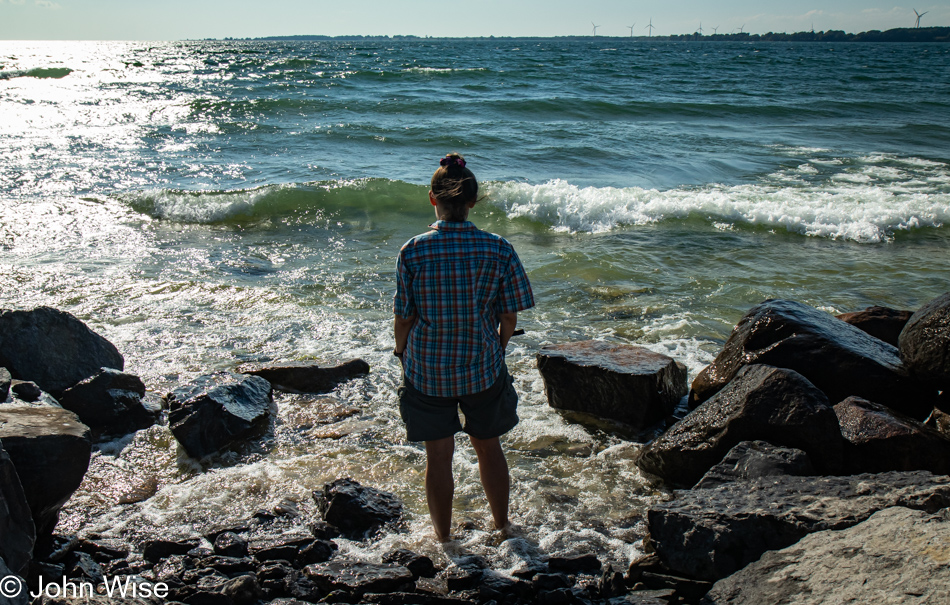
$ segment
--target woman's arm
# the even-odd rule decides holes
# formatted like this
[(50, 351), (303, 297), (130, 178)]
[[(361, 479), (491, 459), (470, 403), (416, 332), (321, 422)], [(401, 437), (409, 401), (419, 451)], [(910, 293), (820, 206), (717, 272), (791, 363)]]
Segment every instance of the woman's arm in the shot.
[(515, 330), (517, 323), (517, 312), (513, 312), (509, 313), (500, 313), (498, 317), (500, 322), (499, 334), (501, 343), (502, 350), (505, 350), (509, 341)]

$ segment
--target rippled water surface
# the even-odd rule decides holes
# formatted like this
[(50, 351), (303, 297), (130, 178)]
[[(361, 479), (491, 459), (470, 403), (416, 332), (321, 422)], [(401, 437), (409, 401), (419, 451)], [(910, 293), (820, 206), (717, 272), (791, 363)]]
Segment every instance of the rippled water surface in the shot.
[(71, 311), (115, 343), (150, 390), (161, 394), (201, 373), (259, 361), (366, 359), (373, 372), (323, 397), (278, 396), (279, 417), (267, 439), (203, 468), (180, 453), (168, 430), (160, 425), (100, 448), (85, 482), (62, 515), (63, 530), (134, 536), (191, 532), (246, 517), (287, 497), (312, 510), (309, 492), (342, 475), (397, 493), (409, 509), (408, 525), (376, 545), (344, 544), (344, 550), (372, 559), (393, 545), (434, 552), (423, 502), (421, 446), (407, 442), (393, 401), (399, 369), (390, 352), (394, 259), (400, 245), (433, 220), (425, 187), (439, 157), (452, 149), (465, 154), (487, 194), (472, 216), (479, 226), (511, 239), (529, 272), (539, 306), (518, 318), (527, 333), (514, 342), (508, 360), (521, 397), (521, 424), (504, 439), (513, 470), (513, 517), (527, 537), (492, 548), (472, 448), (458, 442), (456, 519), (474, 523), (461, 540), (508, 570), (537, 555), (592, 550), (622, 564), (637, 554), (644, 508), (665, 494), (646, 482), (631, 463), (639, 445), (618, 427), (560, 415), (547, 406), (534, 356), (541, 344), (591, 338), (640, 344), (686, 362), (692, 376), (711, 360), (741, 314), (767, 297), (790, 297), (835, 313), (877, 304), (911, 309), (950, 288), (950, 100), (950, 49), (942, 44), (642, 43), (619, 39), (326, 42), (0, 43), (0, 308), (48, 305)]

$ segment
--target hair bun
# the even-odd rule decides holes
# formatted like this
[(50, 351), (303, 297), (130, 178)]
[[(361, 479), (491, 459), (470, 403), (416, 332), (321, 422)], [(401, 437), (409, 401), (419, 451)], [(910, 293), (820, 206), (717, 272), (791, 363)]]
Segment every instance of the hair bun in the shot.
[(463, 168), (467, 165), (463, 157), (457, 154), (449, 154), (440, 160), (440, 166), (445, 167), (453, 166), (454, 165)]

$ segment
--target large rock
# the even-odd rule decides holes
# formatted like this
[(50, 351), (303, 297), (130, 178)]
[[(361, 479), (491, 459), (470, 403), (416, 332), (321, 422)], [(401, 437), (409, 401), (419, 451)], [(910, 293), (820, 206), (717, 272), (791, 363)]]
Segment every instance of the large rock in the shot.
[(169, 425), (172, 432), (189, 456), (199, 459), (218, 452), (263, 430), (266, 426), (271, 414), (272, 395), (270, 383), (260, 377), (221, 372), (200, 377), (191, 383), (176, 389), (168, 396), (169, 406)]
[(328, 592), (343, 591), (357, 598), (367, 593), (388, 593), (407, 589), (411, 590), (414, 585), (412, 573), (404, 567), (393, 565), (380, 565), (359, 561), (346, 561), (341, 560), (310, 565), (304, 568), (303, 573), (323, 590)]
[(641, 450), (635, 462), (642, 470), (662, 478), (674, 486), (689, 487), (697, 482), (735, 446), (744, 441), (762, 440), (777, 445), (799, 449), (807, 453), (813, 464), (821, 471), (833, 472), (840, 468), (843, 445), (837, 419), (824, 394), (798, 373), (791, 370), (761, 365), (752, 365), (741, 368), (731, 383), (712, 398), (694, 410)]
[(311, 362), (289, 362), (281, 364), (261, 367), (251, 366), (240, 367), (238, 372), (259, 376), (269, 381), (276, 390), (295, 393), (328, 393), (340, 384), (353, 378), (367, 374), (371, 371), (368, 363), (361, 359), (353, 359), (337, 366), (327, 367), (320, 367), (316, 364)]
[(685, 367), (669, 357), (638, 346), (595, 341), (584, 341), (564, 344), (543, 346), (537, 356), (537, 365), (543, 380), (549, 404), (554, 408), (583, 412), (625, 423), (639, 429), (643, 429), (667, 417), (687, 391), (687, 372)]
[(712, 488), (726, 483), (762, 477), (783, 475), (802, 476), (814, 475), (814, 470), (807, 454), (799, 449), (775, 446), (765, 441), (743, 441), (731, 449), (721, 462), (712, 467), (694, 487), (696, 489)]
[(909, 372), (917, 378), (931, 382), (943, 390), (950, 389), (950, 291), (926, 304), (915, 312), (900, 334), (899, 344), (900, 356)]
[(650, 539), (661, 560), (675, 573), (703, 580), (714, 581), (727, 576), (756, 560), (766, 551), (784, 548), (793, 544), (809, 533), (850, 527), (868, 518), (875, 512), (895, 505), (931, 512), (950, 506), (950, 477), (918, 472), (871, 474), (837, 477), (767, 477), (723, 485), (718, 488), (678, 491), (674, 500), (651, 507), (647, 515)]
[(313, 496), (324, 520), (336, 527), (345, 538), (360, 540), (379, 529), (384, 525), (398, 521), (402, 515), (402, 505), (398, 498), (392, 494), (370, 487), (364, 486), (349, 478), (342, 478), (325, 485), (322, 491), (314, 492)]
[(145, 386), (139, 377), (108, 368), (102, 368), (97, 374), (78, 383), (64, 392), (59, 401), (63, 407), (76, 413), (82, 422), (96, 432), (110, 434), (121, 434), (148, 427), (155, 423), (162, 409), (151, 405), (143, 398), (146, 391)]
[(701, 603), (707, 605), (755, 605), (785, 603), (804, 605), (819, 605), (829, 603), (911, 603), (927, 604), (950, 603), (950, 511), (945, 509), (936, 514), (896, 507), (878, 512), (862, 523), (841, 531), (823, 531), (809, 535), (793, 546), (774, 552), (765, 553), (761, 559), (733, 575), (716, 583)]
[(800, 373), (826, 394), (831, 402), (838, 402), (852, 395), (870, 399), (918, 419), (925, 419), (932, 409), (936, 392), (909, 378), (896, 348), (824, 312), (798, 302), (786, 300), (768, 300), (752, 308), (739, 322), (714, 362), (700, 373), (692, 383), (689, 405), (694, 406), (708, 399), (730, 382), (741, 367), (752, 364), (763, 364), (792, 369)]
[(13, 572), (0, 557), (0, 605), (28, 605), (30, 602), (30, 597), (25, 580), (19, 575)]
[(897, 348), (900, 333), (913, 314), (913, 311), (893, 309), (879, 306), (871, 306), (862, 311), (840, 314), (835, 317), (850, 324), (867, 333)]
[(896, 413), (884, 406), (856, 397), (851, 397), (833, 406), (840, 423), (842, 435), (848, 443), (845, 450), (846, 468), (853, 473), (872, 473), (876, 472), (926, 470), (938, 474), (950, 474), (950, 438), (914, 419)]
[(114, 345), (88, 328), (85, 324), (71, 314), (47, 307), (39, 307), (31, 311), (0, 310), (0, 366), (6, 367), (14, 378), (36, 382), (43, 390), (57, 397), (66, 389), (106, 367), (120, 370), (124, 369), (124, 360)]
[(36, 532), (36, 552), (42, 552), (48, 545), (61, 508), (81, 483), (89, 464), (91, 452), (90, 430), (73, 413), (60, 407), (19, 403), (8, 403), (0, 407), (0, 438), (15, 467), (32, 514)]
[(30, 508), (14, 465), (9, 455), (0, 442), (0, 558), (18, 575), (25, 576), (32, 555), (35, 537), (35, 530)]

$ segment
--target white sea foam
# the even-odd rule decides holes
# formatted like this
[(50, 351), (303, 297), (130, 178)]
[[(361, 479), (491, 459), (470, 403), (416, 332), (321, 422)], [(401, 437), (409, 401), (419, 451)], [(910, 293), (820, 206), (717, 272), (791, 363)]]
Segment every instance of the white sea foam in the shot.
[(549, 225), (557, 232), (605, 232), (619, 227), (690, 218), (706, 220), (718, 230), (730, 225), (764, 227), (811, 236), (851, 240), (863, 243), (877, 243), (888, 240), (897, 231), (942, 226), (950, 222), (950, 193), (942, 186), (950, 171), (948, 165), (895, 160), (887, 157), (864, 158), (868, 163), (836, 170), (832, 175), (816, 176), (812, 164), (822, 165), (821, 160), (812, 160), (804, 170), (797, 167), (770, 175), (758, 183), (728, 186), (715, 184), (666, 190), (604, 187), (579, 187), (560, 179), (538, 185), (510, 182), (491, 184), (488, 188), (490, 199), (511, 217), (526, 217)]

